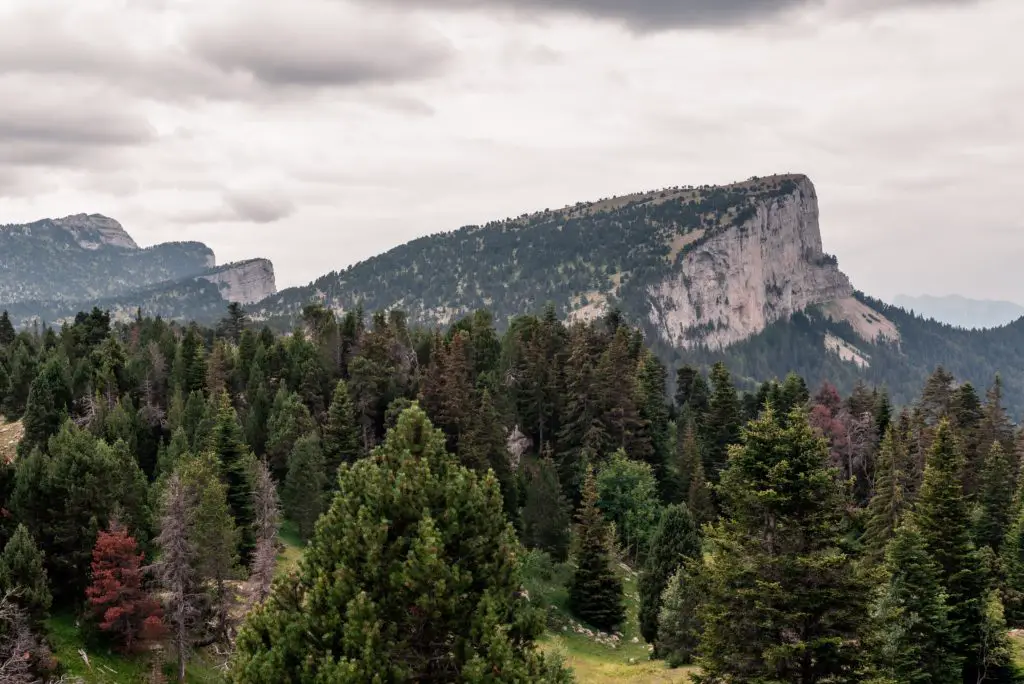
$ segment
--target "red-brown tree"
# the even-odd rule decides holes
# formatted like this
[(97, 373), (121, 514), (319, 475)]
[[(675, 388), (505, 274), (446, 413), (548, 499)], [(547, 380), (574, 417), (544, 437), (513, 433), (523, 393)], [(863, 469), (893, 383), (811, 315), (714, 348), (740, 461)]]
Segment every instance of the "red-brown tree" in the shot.
[(143, 567), (144, 554), (138, 551), (136, 540), (128, 534), (127, 530), (115, 521), (108, 532), (100, 531), (93, 550), (92, 581), (86, 592), (89, 606), (100, 630), (110, 634), (124, 652), (138, 651), (144, 643), (161, 638), (166, 631), (160, 604), (143, 588)]

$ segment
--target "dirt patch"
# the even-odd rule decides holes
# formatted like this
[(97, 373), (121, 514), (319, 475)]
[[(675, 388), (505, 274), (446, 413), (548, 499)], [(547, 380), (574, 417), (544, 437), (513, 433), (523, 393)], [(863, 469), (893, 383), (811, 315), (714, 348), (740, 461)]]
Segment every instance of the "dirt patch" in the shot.
[(868, 357), (855, 347), (844, 340), (835, 336), (830, 333), (826, 333), (824, 341), (825, 350), (837, 354), (841, 360), (853, 363), (861, 368), (865, 368), (870, 365)]
[(866, 341), (873, 343), (877, 341), (899, 342), (900, 334), (896, 325), (876, 311), (853, 297), (849, 297), (830, 302), (822, 306), (822, 311), (826, 317), (833, 321), (845, 321), (849, 323), (860, 337)]
[(2, 418), (0, 418), (0, 460), (6, 463), (13, 462), (15, 455), (17, 446), (21, 439), (24, 431), (21, 421), (7, 422)]
[(667, 258), (670, 263), (674, 264), (677, 257), (682, 250), (687, 246), (703, 238), (706, 233), (706, 229), (696, 229), (685, 234), (675, 236), (669, 244), (670, 248), (670, 253)]

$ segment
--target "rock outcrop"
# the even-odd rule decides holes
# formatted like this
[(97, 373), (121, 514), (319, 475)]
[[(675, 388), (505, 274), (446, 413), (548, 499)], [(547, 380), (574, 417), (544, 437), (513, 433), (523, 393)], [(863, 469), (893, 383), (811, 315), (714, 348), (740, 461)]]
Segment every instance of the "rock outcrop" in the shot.
[(853, 291), (850, 281), (838, 268), (835, 258), (823, 253), (816, 192), (810, 180), (801, 176), (792, 192), (757, 202), (752, 218), (716, 232), (689, 247), (683, 256), (682, 268), (649, 289), (652, 305), (649, 320), (667, 342), (682, 347), (704, 344), (713, 349), (719, 349), (757, 334), (770, 324), (811, 306), (849, 297)]
[(226, 301), (239, 303), (245, 305), (256, 303), (277, 292), (273, 263), (266, 259), (254, 259), (220, 266), (213, 271), (198, 277), (217, 285)]
[(99, 214), (87, 214), (83, 213), (52, 220), (53, 225), (62, 228), (71, 234), (80, 247), (89, 250), (95, 250), (105, 246), (134, 250), (138, 250), (139, 246), (117, 221)]

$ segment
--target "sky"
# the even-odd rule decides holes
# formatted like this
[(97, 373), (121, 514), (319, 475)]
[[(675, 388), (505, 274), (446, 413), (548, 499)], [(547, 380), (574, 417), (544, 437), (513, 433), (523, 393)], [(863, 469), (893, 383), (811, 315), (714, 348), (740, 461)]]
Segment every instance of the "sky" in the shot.
[(1024, 166), (1024, 3), (1019, 0), (288, 0), (0, 0), (0, 225), (85, 212), (113, 216), (143, 245), (172, 240), (200, 240), (213, 247), (220, 263), (258, 256), (273, 259), (279, 287), (302, 284), (417, 237), (532, 211), (664, 186), (725, 183), (773, 173), (798, 172), (810, 175), (819, 193), (823, 242), (860, 290), (885, 299), (902, 292), (1024, 300), (1024, 213), (1019, 206)]

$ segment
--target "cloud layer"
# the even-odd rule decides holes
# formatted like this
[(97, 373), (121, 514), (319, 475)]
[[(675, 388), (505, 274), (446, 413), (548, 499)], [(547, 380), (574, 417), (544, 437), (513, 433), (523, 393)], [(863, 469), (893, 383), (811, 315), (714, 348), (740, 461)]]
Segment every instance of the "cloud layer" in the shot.
[(694, 0), (345, 0), (89, 1), (38, 0), (0, 6), (0, 224), (91, 211), (119, 219), (141, 244), (180, 239), (205, 240), (224, 262), (258, 255), (273, 258), (281, 285), (299, 284), (421, 235), (576, 201), (668, 185), (714, 183), (785, 171), (807, 172), (818, 186), (825, 243), (860, 288), (875, 295), (925, 291), (1024, 300), (1024, 288), (1014, 274), (1024, 255), (1024, 227), (1016, 201), (1018, 180), (1024, 173), (1024, 90), (1016, 66), (1024, 61), (1018, 35), (1024, 8), (1018, 0)]

